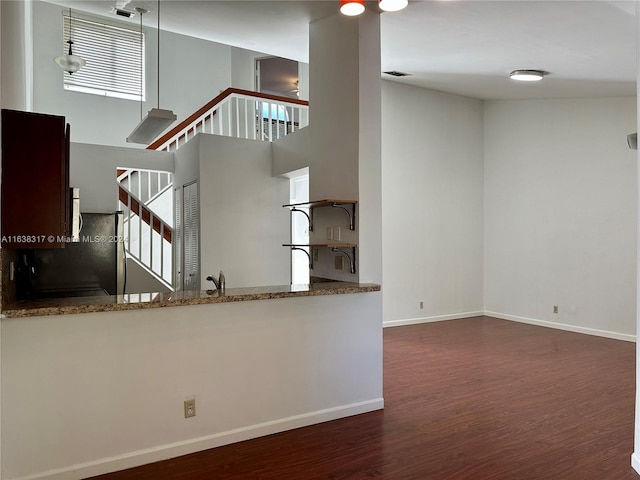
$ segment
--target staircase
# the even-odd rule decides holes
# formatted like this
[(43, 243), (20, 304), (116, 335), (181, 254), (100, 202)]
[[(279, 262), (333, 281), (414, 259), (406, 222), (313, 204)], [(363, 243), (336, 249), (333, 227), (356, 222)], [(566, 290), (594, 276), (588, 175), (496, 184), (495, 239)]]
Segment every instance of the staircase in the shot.
[[(126, 256), (136, 263), (168, 289), (173, 290), (174, 248), (179, 250), (184, 243), (181, 237), (185, 234), (183, 227), (174, 232), (174, 209), (172, 175), (168, 172), (124, 168), (117, 171), (120, 209), (124, 211), (125, 224), (124, 228)], [(199, 133), (206, 133), (262, 141), (275, 141), (308, 125), (308, 102), (301, 100), (232, 88), (228, 88), (147, 147), (152, 150), (175, 151)]]
[(172, 268), (173, 260), (172, 246), (174, 234), (173, 229), (173, 201), (172, 174), (168, 172), (135, 169), (120, 169), (117, 173), (120, 209), (124, 212), (124, 242), (127, 258), (136, 262), (150, 275), (167, 288), (173, 290)]

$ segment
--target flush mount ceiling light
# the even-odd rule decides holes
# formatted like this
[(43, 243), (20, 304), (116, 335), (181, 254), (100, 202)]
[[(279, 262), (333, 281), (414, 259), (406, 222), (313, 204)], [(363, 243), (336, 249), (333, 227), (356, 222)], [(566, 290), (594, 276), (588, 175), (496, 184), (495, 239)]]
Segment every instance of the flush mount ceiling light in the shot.
[(364, 12), (365, 8), (364, 4), (364, 0), (340, 0), (340, 12), (347, 16), (355, 16), (359, 15)]
[[(173, 111), (159, 108), (160, 100), (160, 0), (158, 0), (157, 29), (157, 56), (157, 108), (152, 108), (128, 136), (126, 140), (129, 143), (149, 144), (154, 140), (168, 127), (178, 118)], [(140, 33), (142, 36), (142, 15), (148, 12), (142, 8), (136, 7), (136, 11), (140, 14)], [(141, 117), (142, 115), (142, 94), (141, 96)], [(141, 70), (140, 68), (142, 78), (142, 67)], [(143, 56), (141, 55), (141, 63)]]
[(379, 0), (379, 6), (381, 10), (388, 12), (393, 12), (401, 10), (405, 8), (408, 4), (408, 0)]
[[(365, 10), (365, 0), (340, 0), (340, 12), (345, 15), (350, 16), (356, 16), (362, 14)], [(404, 9), (408, 4), (408, 0), (378, 0), (379, 7), (382, 11), (389, 12), (395, 12)]]
[(541, 70), (522, 69), (518, 70), (515, 70), (510, 73), (510, 78), (514, 80), (521, 81), (527, 81), (529, 82), (542, 80), (548, 72), (546, 72)]
[(72, 50), (72, 46), (74, 42), (72, 40), (72, 26), (71, 9), (69, 9), (69, 37), (66, 43), (69, 44), (68, 53), (57, 57), (54, 60), (62, 69), (70, 74), (72, 74), (76, 72), (86, 64), (86, 61), (81, 57), (73, 54)]

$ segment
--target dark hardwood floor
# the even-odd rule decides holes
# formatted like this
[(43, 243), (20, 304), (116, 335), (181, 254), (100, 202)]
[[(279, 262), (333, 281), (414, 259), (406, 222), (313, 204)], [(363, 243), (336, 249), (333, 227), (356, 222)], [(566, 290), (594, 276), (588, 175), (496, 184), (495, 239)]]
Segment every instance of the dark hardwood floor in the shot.
[(226, 480), (277, 479), (310, 480), (321, 479), (452, 480), (636, 480), (640, 478), (630, 466), (634, 432), (635, 344), (522, 324), (485, 317), (384, 329), (384, 384), (385, 410), (361, 415), (247, 441), (96, 478), (103, 480)]

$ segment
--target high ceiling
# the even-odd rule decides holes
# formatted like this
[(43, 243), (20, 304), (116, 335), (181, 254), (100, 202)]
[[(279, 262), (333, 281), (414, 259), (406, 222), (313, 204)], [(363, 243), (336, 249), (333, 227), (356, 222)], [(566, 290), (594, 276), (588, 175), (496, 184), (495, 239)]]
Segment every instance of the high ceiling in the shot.
[[(482, 99), (498, 99), (566, 97), (631, 96), (636, 94), (637, 21), (635, 15), (636, 1), (581, 0), (557, 1), (410, 0), (409, 6), (401, 12), (381, 14), (382, 71), (395, 70), (412, 74), (401, 78), (382, 76), (394, 81)], [(175, 32), (300, 61), (308, 62), (308, 25), (311, 21), (337, 13), (339, 0), (222, 1), (161, 0), (161, 28)], [(131, 10), (140, 5), (150, 11), (143, 20), (150, 26), (155, 26), (158, 7), (156, 0), (50, 0), (56, 3), (93, 14), (122, 19), (110, 11), (116, 5)], [(508, 80), (508, 73), (515, 69), (541, 69), (550, 73), (542, 82), (523, 84)], [(376, 2), (369, 2), (367, 8), (377, 9)]]

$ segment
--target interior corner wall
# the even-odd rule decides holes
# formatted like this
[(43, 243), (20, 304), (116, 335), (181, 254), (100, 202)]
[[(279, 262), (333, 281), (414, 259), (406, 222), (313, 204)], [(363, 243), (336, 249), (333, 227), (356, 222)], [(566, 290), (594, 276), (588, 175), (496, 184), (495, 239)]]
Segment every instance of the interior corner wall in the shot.
[(383, 303), (385, 325), (410, 323), (447, 318), (452, 315), (474, 315), (483, 311), (483, 101), (405, 85), (390, 81), (382, 81), (382, 149)]
[(232, 83), (229, 86), (242, 89), (254, 91), (256, 86), (255, 69), (255, 63), (257, 58), (268, 56), (267, 54), (235, 47), (231, 47), (231, 79)]
[(358, 192), (358, 228), (359, 248), (358, 281), (362, 283), (382, 283), (382, 213), (381, 209), (382, 199), (381, 184), (382, 180), (381, 161), (381, 132), (382, 128), (381, 95), (381, 56), (379, 48), (370, 48), (370, 45), (380, 45), (380, 16), (375, 14), (360, 17), (361, 28), (359, 33), (360, 49), (358, 57), (360, 74), (359, 99)]
[[(546, 324), (627, 339), (635, 339), (636, 330), (637, 154), (627, 147), (626, 134), (636, 131), (636, 98), (596, 98), (510, 101), (489, 101), (485, 103), (484, 125), (485, 187), (485, 310), (490, 314), (532, 323)], [(553, 313), (553, 306), (558, 306), (558, 314)]]
[[(41, 1), (33, 1), (34, 19), (34, 111), (65, 116), (71, 125), (72, 140), (76, 142), (139, 148), (144, 147), (126, 143), (126, 137), (140, 120), (140, 102), (63, 90), (63, 73), (52, 59), (61, 54), (63, 46), (62, 19), (63, 8), (58, 5)], [(160, 107), (174, 110), (179, 120), (185, 118), (231, 85), (231, 47), (162, 30), (160, 36)], [(144, 115), (151, 108), (157, 106), (157, 29), (143, 27), (146, 34), (146, 99), (142, 109)], [(119, 24), (126, 21), (115, 18), (102, 21)], [(135, 27), (135, 22), (125, 22)], [(10, 46), (3, 40), (2, 45)]]

